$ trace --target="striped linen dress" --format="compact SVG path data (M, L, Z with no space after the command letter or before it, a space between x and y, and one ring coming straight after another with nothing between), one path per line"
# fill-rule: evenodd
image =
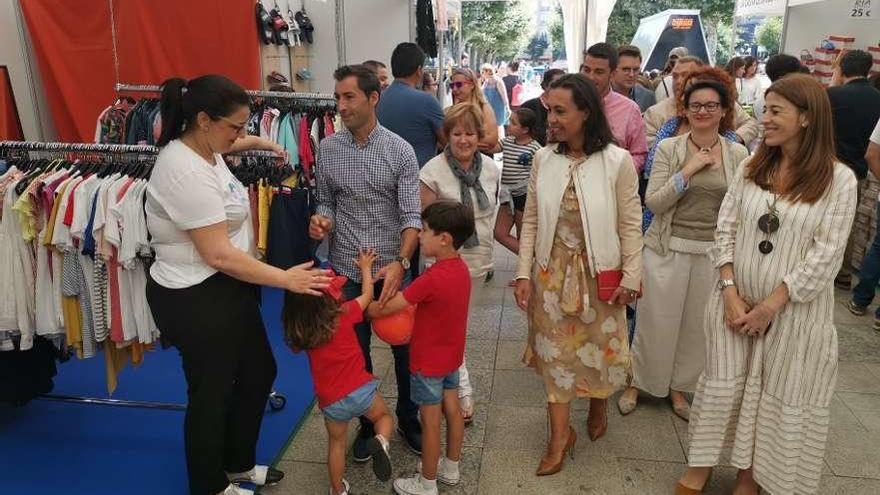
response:
M856 179L848 167L837 163L830 189L815 204L791 203L779 198L777 205L780 221L780 229L768 237L775 247L770 254L760 254L758 244L766 237L757 227L758 218L767 212L774 196L744 178L741 166L720 208L715 244L709 253L716 267L733 262L738 293L750 307L759 303L784 281L789 289L790 301L775 317L764 337L745 337L726 328L722 297L716 286L706 309L706 366L699 379L689 426L688 460L690 466L716 466L727 462L740 469L753 468L754 479L770 494L810 494L818 491L829 424L829 407L837 376L837 333L833 322L834 298L832 281L841 265L856 206Z

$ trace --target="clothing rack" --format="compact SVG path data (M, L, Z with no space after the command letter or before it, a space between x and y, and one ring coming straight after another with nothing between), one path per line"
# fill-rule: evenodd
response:
M306 100L326 102L333 102L335 105L335 98L332 94L324 93L292 92L266 91L258 90L246 90L248 95L254 97L273 98L299 100ZM117 83L115 87L117 93L126 92L161 93L161 86L155 85L138 85Z
M28 151L80 152L90 152L114 154L128 154L157 155L160 149L156 146L146 145L131 145L84 143L47 142L27 141L0 141L0 150L6 149ZM275 152L266 150L249 150L240 152L231 153L227 155L246 157L276 157Z
M147 145L128 145L84 143L45 142L29 141L0 141L0 151L9 150L34 151L102 153L117 154L142 154L154 156L158 154L159 148ZM187 405L181 404L160 402L110 399L91 397L56 394L43 394L37 398L51 401L135 408L170 410L186 410ZM286 397L273 390L268 397L270 408L277 411L283 409L286 404ZM233 154L237 156L275 156L274 152L257 150L238 153Z
M89 143L38 142L36 141L0 141L0 149L15 149L29 151L84 152L125 153L136 153L153 154L158 153L158 148L154 146L144 145L99 144Z

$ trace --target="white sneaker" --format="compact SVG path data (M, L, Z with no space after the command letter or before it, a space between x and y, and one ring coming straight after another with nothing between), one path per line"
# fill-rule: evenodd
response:
M337 495L349 495L350 489L350 485L347 481L347 480L343 479L342 482L343 487L343 491L339 494ZM329 495L334 495L334 493L332 487L330 487L329 490Z
M241 487L235 484L230 484L227 488L218 495L254 495L254 491L247 489Z
M437 476L437 481L441 482L447 485L453 486L457 485L460 481L459 462L455 462L451 461L442 455L438 461ZM421 474L422 467L421 460L418 461L418 470Z
M438 492L436 480L426 480L419 474L410 478L399 478L394 480L393 485L394 492L400 495L438 495Z

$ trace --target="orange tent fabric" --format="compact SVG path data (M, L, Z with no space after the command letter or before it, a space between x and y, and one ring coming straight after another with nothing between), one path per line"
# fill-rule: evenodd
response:
M89 142L94 140L95 122L99 112L113 97L114 67L113 63L109 5L107 1L91 0L82 0L74 5L64 0L33 0L19 3L22 8L37 59L48 104L60 139L66 141L76 141Z
M0 140L22 140L23 136L20 122L11 88L11 83L6 67L0 68Z
M260 59L253 2L249 0L227 0L221 3L205 0L113 0L119 82L138 84L159 84L167 78L177 76L189 78L208 73L224 74L245 87L256 89L260 84ZM74 4L65 0L30 0L20 3L30 33L56 129L61 140L88 142L93 141L97 116L115 97L116 74L110 6L106 0L79 0Z

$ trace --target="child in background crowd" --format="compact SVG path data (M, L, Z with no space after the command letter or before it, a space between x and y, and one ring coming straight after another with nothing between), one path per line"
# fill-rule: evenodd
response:
M494 237L501 244L515 254L519 253L519 241L532 161L535 152L541 148L541 144L536 139L537 116L532 109L522 107L513 112L507 131L507 137L502 141L503 163L499 200L501 207L496 218ZM516 236L511 235L511 230L516 225ZM510 287L516 282L511 280Z
M422 213L423 229L419 234L421 254L437 261L407 288L400 292L383 307L373 302L366 311L370 318L393 314L411 305L417 305L414 326L410 344L410 378L412 399L419 407L422 430L422 452L419 474L411 478L397 478L392 486L395 492L402 495L434 495L438 494L437 481L452 485L458 484L460 479L459 469L464 431L464 420L461 414L458 395L459 377L458 368L463 363L468 316L468 305L471 283L468 267L458 254L458 249L475 233L475 223L472 210L457 202L439 201L428 206ZM447 427L446 457L440 457L441 414L445 416Z
M393 427L393 421L381 396L377 392L378 381L365 368L365 361L353 327L362 321L364 310L373 299L374 289L371 269L377 257L375 250L360 251L357 261L362 277L362 293L358 298L342 303L342 288L347 279L343 276L336 276L323 297L318 297L287 292L282 318L287 342L294 351L306 350L308 356L316 394L325 419L325 425L329 436L328 461L331 495L348 495L350 488L349 483L343 478L348 424L353 419L363 415L373 422L377 435L368 441L374 474L383 482L391 478L391 464L388 452L388 443Z

